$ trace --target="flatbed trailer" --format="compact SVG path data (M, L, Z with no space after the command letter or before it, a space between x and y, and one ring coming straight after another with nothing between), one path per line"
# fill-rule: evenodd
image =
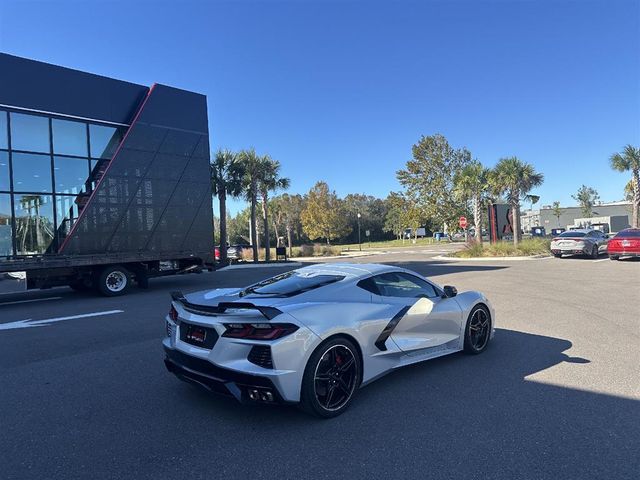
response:
M0 53L0 70L4 73L0 86L0 293L13 289L3 287L8 281L29 289L67 285L77 290L95 289L108 296L124 294L133 282L144 288L152 277L213 270L213 220L206 96L158 84L146 87Z

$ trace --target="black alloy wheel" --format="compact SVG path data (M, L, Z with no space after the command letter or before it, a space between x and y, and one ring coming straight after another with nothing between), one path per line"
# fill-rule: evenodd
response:
M352 342L342 338L336 338L324 344L313 353L308 363L303 380L301 396L301 406L308 412L321 417L328 418L341 414L348 406L353 398L361 381L361 364L358 352Z
M465 343L464 348L467 353L478 354L485 350L489 342L491 334L491 318L488 310L484 305L479 305L473 309L469 316L465 332Z
M597 259L599 255L599 251L598 246L596 243L593 247L591 255L592 260L593 259Z

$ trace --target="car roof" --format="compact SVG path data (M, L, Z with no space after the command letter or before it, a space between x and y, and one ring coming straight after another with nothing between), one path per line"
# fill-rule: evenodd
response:
M585 234L596 230L594 229L590 229L584 228L586 229L579 229L569 230L562 233L574 233L576 232L581 233L585 233Z
M368 277L366 276L392 271L401 271L402 269L388 265L368 263L369 264L341 263L327 263L323 264L316 264L300 268L298 271L309 273L337 274L353 278Z

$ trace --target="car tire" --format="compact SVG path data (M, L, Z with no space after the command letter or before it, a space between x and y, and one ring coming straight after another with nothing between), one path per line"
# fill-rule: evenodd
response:
M619 256L615 255L611 255L610 254L609 259L613 261L614 260L619 260Z
M597 245L594 245L591 254L591 258L593 259L597 259L599 255L599 250Z
M312 415L323 418L330 418L340 415L349 407L359 388L362 380L362 360L358 350L351 340L341 337L335 337L322 343L311 355L306 365L301 387L301 399L300 406L303 411Z
M464 351L469 354L479 354L486 350L491 337L492 321L490 313L488 309L485 305L480 304L475 306L471 311L468 317L466 324L464 338Z
M128 290L132 282L132 278L131 274L127 269L120 265L115 265L113 266L109 266L100 271L96 278L95 285L99 293L104 296L111 297L124 295Z
M553 256L556 258L562 258L562 254L560 253L553 253Z

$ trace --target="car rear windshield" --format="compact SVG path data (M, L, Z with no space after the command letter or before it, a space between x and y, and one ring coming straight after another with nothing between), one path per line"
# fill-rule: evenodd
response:
M566 231L559 235L559 237L584 237L586 234L583 232L570 231Z
M242 296L251 294L289 297L342 280L345 276L327 274L305 275L294 271L276 276L258 283L244 290Z
M638 230L632 230L622 231L617 234L616 234L614 238L629 238L631 237L636 238L640 238L640 229Z

